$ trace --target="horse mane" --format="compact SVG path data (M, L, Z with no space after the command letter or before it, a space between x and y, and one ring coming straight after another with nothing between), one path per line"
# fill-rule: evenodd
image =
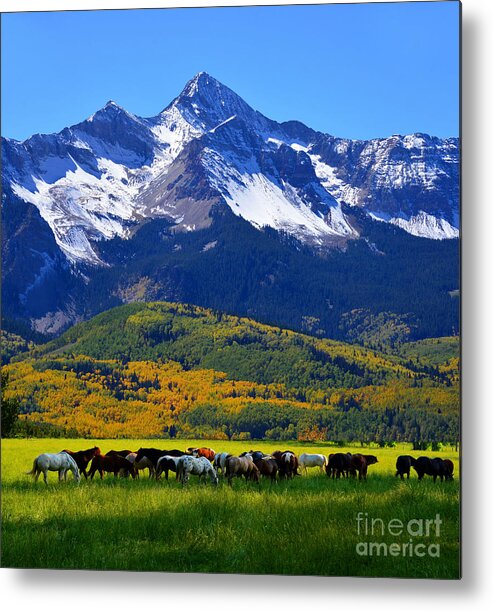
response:
M79 470L78 466L74 458L69 454L63 451L60 453L65 453L67 457L67 458L72 465L72 466L78 474Z

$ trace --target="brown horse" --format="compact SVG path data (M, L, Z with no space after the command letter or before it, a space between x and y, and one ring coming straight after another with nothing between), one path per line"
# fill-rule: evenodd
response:
M278 466L279 472L279 476L282 480L283 478L290 479L295 475L300 475L298 471L299 464L297 456L293 452L288 450L289 451L276 451L272 453L272 457L276 460Z
M276 477L279 469L277 462L273 457L265 456L260 458L254 459L254 463L258 469L260 474L265 477L270 478L272 484L277 481Z
M100 454L100 448L95 446L95 447L85 450L74 452L67 449L61 450L71 456L75 461L80 472L84 474L86 480L88 476L86 472L89 463L95 456Z
M353 476L356 476L356 472L358 475L358 479L362 480L366 480L368 467L369 466L378 462L377 456L372 455L354 454L351 459L351 472Z
M92 480L96 471L100 472L99 473L102 480L104 472L112 472L116 478L120 473L126 477L130 475L135 478L135 472L133 464L125 458L117 455L110 456L99 454L94 456L88 475Z
M191 454L192 456L197 457L204 457L208 459L209 461L213 462L215 455L215 451L210 448L203 447L201 448L189 448L188 450Z
M240 477L243 475L247 481L251 480L259 482L259 470L252 460L247 457L240 457L230 456L226 462L226 476L228 480L228 484L232 487L232 479L235 477Z

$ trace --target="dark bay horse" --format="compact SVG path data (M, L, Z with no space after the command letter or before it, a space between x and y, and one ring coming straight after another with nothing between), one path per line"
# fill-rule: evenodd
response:
M95 446L95 447L85 450L78 451L74 452L70 450L66 449L61 451L72 457L76 463L79 470L85 477L87 479L88 475L86 471L90 461L97 455L101 454L100 448Z
M272 484L277 481L277 474L279 469L277 461L273 458L268 456L264 456L253 460L254 464L258 468L260 475L270 479Z
M358 479L363 480L367 479L368 466L378 463L378 459L375 455L370 455L354 454L351 459L351 474L355 477L358 473Z
M125 458L130 454L134 453L133 452L132 450L111 450L105 453L106 456L112 456L117 455L122 457Z
M115 477L121 472L126 477L130 474L134 479L136 476L133 464L125 458L115 455L110 456L106 455L98 454L92 460L88 476L93 479L95 472L98 471L102 480L104 472L109 472L113 473Z

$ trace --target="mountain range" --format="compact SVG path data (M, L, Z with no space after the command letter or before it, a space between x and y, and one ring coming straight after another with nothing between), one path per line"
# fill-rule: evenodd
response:
M350 312L364 310L372 325L381 313L410 322L411 335L451 334L458 325L458 308L450 294L458 288L459 185L459 139L443 139L420 133L368 140L349 140L318 132L296 121L279 123L254 110L233 91L203 71L189 81L180 95L155 117L140 118L111 101L85 121L51 135L35 135L23 142L2 138L3 314L9 327L24 326L43 333L55 334L74 323L123 302L154 299L187 301L309 331L306 324L322 335L343 335ZM397 284L413 284L413 297L377 294ZM426 313L430 306L441 323L431 323ZM361 294L354 295L353 283L361 286Z

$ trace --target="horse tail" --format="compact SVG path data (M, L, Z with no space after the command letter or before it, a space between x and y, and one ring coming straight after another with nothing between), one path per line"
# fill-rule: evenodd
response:
M30 475L34 476L36 473L37 462L37 458L35 458L33 462L33 466L31 470L31 471L25 473L26 475Z

